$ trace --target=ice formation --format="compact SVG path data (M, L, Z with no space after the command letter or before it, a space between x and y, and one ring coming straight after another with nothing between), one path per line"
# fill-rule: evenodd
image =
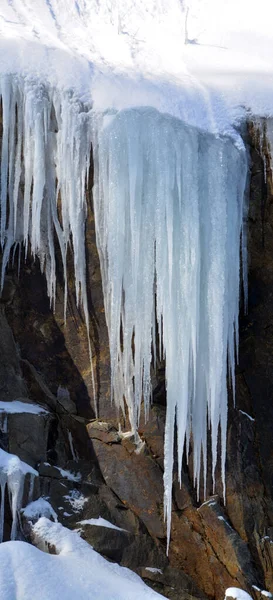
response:
M29 501L32 501L33 486L35 476L38 476L38 472L28 465L19 459L16 455L9 454L0 448L0 481L1 493L0 516L0 542L3 541L4 515L5 505L5 496L6 488L7 486L12 516L12 526L10 538L11 540L15 540L17 535L18 519L18 515L22 507L22 503L25 478L28 473L29 477Z
M188 446L193 435L194 479L199 493L201 471L206 489L207 439L208 424L211 436L213 478L216 465L218 430L221 426L222 476L224 485L227 408L227 376L234 387L235 347L238 343L238 321L241 239L243 268L246 269L246 248L244 228L244 194L247 166L245 149L239 135L233 137L210 134L151 108L140 108L100 114L81 104L74 95L20 76L2 75L0 81L3 121L1 161L1 222L0 231L3 254L1 287L9 259L29 252L38 257L47 282L48 295L54 310L56 287L56 241L61 251L64 280L64 311L67 303L67 250L72 245L77 303L82 306L86 325L89 332L86 280L85 247L86 193L92 143L95 175L94 198L97 243L100 257L106 317L109 333L113 397L118 407L124 408L124 398L127 403L132 430L137 431L142 399L147 417L151 395L150 367L158 355L166 360L167 408L165 439L165 511L169 541L170 535L172 481L175 422L177 426L179 477L181 473L184 442Z
M53 310L55 305L56 285L56 240L61 252L64 280L64 319L66 315L67 297L67 250L72 246L73 252L75 283L77 305L81 304L87 329L94 396L95 388L92 365L92 356L89 332L89 317L87 303L85 254L85 227L86 205L85 195L90 163L91 141L91 127L86 125L90 116L88 110L84 111L80 102L70 93L63 93L43 84L33 78L4 74L0 78L0 100L2 104L3 129L1 155L1 214L0 237L3 254L1 277L1 290L3 286L6 268L11 255L14 257L18 248L19 266L22 251L27 256L28 250L40 260L41 270L45 273L48 294Z
M208 422L211 437L213 481L217 458L217 442L219 426L221 433L223 488L225 484L226 429L227 419L227 376L234 387L235 348L238 344L238 320L240 277L240 253L242 236L243 265L246 266L246 248L244 230L244 195L247 167L246 154L243 146L237 147L232 139L212 136L152 109L122 111L117 115L105 115L99 128L94 154L95 160L94 199L97 239L101 263L106 314L109 331L113 395L119 407L126 400L133 429L137 430L142 399L147 415L151 394L150 366L158 351L166 362L167 411L165 433L165 459L164 463L165 511L169 540L170 534L174 437L177 424L178 472L181 477L184 442L189 447L191 433L193 438L194 477L198 492L202 465L204 486L206 491L207 445Z
M115 525L109 521L101 517L97 517L99 518L92 518L83 520L78 522L81 525L90 525L112 529L119 531L128 531Z
M71 431L67 430L68 438L69 445L72 457L72 459L76 462L80 461L79 460L79 457L77 452L75 449L73 442L73 437Z

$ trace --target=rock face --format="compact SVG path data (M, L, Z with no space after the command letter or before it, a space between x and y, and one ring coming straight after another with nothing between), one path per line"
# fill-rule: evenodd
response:
M272 445L273 423L273 206L270 185L264 183L264 167L251 127L248 138L252 164L250 182L249 237L249 311L241 317L240 362L237 373L236 407L230 402L228 431L226 504L222 499L222 490L219 475L215 493L203 504L197 502L192 483L192 468L185 465L181 490L175 477L173 491L173 508L170 553L166 558L166 534L163 513L163 445L165 410L163 364L154 377L154 402L148 423L141 422L138 449L130 437L121 435L115 410L110 403L110 375L108 337L105 320L99 263L96 247L90 180L86 237L91 335L98 394L97 413L92 394L87 338L83 319L75 304L72 273L70 278L67 321L64 325L62 282L61 270L58 275L56 314L50 310L45 283L37 261L28 258L18 278L15 267L8 270L0 307L0 377L1 401L21 400L41 404L46 409L43 414L12 414L0 432L1 446L39 470L40 488L35 491L34 499L40 495L48 497L60 521L68 527L79 529L83 537L105 556L137 571L149 585L173 600L196 597L223 599L226 587L241 587L258 599L261 590L273 591L273 454ZM85 522L100 517L104 518L120 529L116 529ZM30 535L26 518L22 523L25 536Z

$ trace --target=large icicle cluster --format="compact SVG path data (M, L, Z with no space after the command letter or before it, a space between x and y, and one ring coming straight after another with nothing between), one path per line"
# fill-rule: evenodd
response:
M54 309L56 289L56 265L55 256L57 240L61 253L64 277L64 317L66 313L67 295L67 251L70 243L73 248L75 283L77 302L82 304L88 335L90 358L91 352L89 333L89 318L87 304L85 250L86 184L89 171L91 146L91 127L86 126L91 116L72 95L53 89L30 78L17 77L13 75L1 75L0 80L0 101L2 105L1 192L1 214L0 235L3 257L1 276L2 289L7 264L12 250L13 257L18 246L20 259L22 245L26 256L29 248L33 256L39 256L41 269L45 273L49 298Z
M213 478L217 459L217 438L220 424L222 455L222 478L224 487L227 411L227 376L234 383L235 347L238 342L238 319L240 276L240 255L246 175L246 157L243 145L236 147L234 140L204 133L154 110L126 110L116 115L105 115L99 127L95 151L95 178L94 196L97 238L102 268L104 295L110 342L113 394L117 404L122 405L125 396L132 426L137 429L142 399L147 413L151 394L150 365L156 354L157 336L159 353L166 361L167 406L165 436L165 510L169 540L170 532L175 421L177 425L178 470L181 475L184 441L189 446L191 434L193 439L194 477L198 489L202 470L206 487L207 433L209 424L211 437Z
M235 347L238 342L238 321L241 239L243 234L246 157L244 147L234 143L234 139L202 132L153 109L134 109L96 115L84 109L72 95L40 85L32 80L7 75L0 78L0 95L2 106L1 193L1 222L0 231L3 254L1 286L10 255L14 256L17 247L38 257L46 277L49 296L54 309L56 286L55 250L58 243L62 255L66 306L67 298L67 276L66 257L69 243L73 249L77 301L81 302L88 331L89 323L87 300L85 254L86 185L93 143L95 180L94 195L97 242L100 256L104 297L111 352L112 394L118 407L123 407L126 399L132 428L136 432L143 398L147 416L151 395L150 365L157 355L166 360L167 406L165 445L165 512L169 539L170 533L172 480L175 422L178 436L178 470L181 475L184 442L188 450L191 436L193 440L194 477L199 491L201 473L206 487L207 435L209 426L211 438L213 478L217 459L217 441L219 426L221 431L223 486L224 480L227 412L227 376L234 386ZM243 263L246 267L246 250L243 242Z

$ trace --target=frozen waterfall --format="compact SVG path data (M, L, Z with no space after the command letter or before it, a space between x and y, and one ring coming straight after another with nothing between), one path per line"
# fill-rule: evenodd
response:
M235 146L234 140L205 133L151 109L123 111L117 115L105 115L96 130L94 198L97 238L102 270L104 296L109 333L113 395L118 406L122 406L125 396L133 429L137 430L142 398L147 416L151 394L150 365L158 350L166 363L167 410L165 433L165 459L164 463L165 509L169 541L170 533L175 422L177 427L178 471L181 477L184 442L189 447L191 433L193 438L194 476L198 494L202 464L204 484L206 489L207 443L208 427L211 434L213 482L217 458L217 444L219 425L221 434L223 489L225 484L226 427L227 423L227 376L234 389L235 351L238 341L238 324L241 242L242 238L242 262L246 267L246 244L244 228L244 195L247 167L244 145Z
M87 299L85 253L86 188L92 144L95 176L94 197L97 243L100 256L106 316L109 333L112 381L112 395L117 406L123 408L126 399L132 430L137 430L142 399L147 417L151 395L150 365L158 353L166 362L167 406L165 441L165 511L169 541L170 535L172 483L175 423L177 427L178 467L181 474L184 443L188 447L192 434L194 459L194 477L198 491L201 473L206 483L207 432L211 435L213 475L216 467L218 430L220 426L222 454L222 477L224 486L227 410L227 377L233 386L238 329L241 247L242 263L246 267L246 247L244 231L244 195L247 167L246 154L240 138L218 137L187 125L154 109L133 109L100 115L84 108L72 95L27 80L6 75L0 79L0 95L2 100L3 128L1 159L1 242L3 251L2 286L6 267L18 247L39 257L53 309L56 289L55 246L59 244L63 263L65 308L67 295L67 275L66 260L68 245L73 247L76 295L83 308L87 330L89 326Z

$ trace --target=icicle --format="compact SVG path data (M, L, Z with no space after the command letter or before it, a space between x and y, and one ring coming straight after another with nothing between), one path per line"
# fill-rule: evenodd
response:
M93 392L96 399L95 381L93 372L86 284L85 243L86 202L85 195L90 163L91 141L90 112L84 110L80 103L69 93L59 92L30 79L3 74L0 78L0 98L2 102L3 130L1 156L1 218L0 235L3 252L1 275L1 289L3 289L5 273L13 248L19 245L19 270L21 247L23 243L25 258L29 249L33 256L39 256L41 269L46 274L47 290L51 305L54 310L56 290L55 237L58 242L62 257L64 281L64 317L66 316L67 294L67 247L72 243L77 304L82 306L87 332Z
M18 519L18 515L22 507L22 502L25 478L26 474L30 474L30 482L29 495L33 493L34 477L38 476L38 472L28 465L20 460L17 456L7 453L0 448L0 481L1 493L0 516L0 542L3 541L4 515L5 495L5 491L7 486L12 517L11 540L15 540L17 536Z
M246 180L246 154L242 143L237 147L231 138L217 137L193 128L150 108L97 116L94 121L94 152L95 170L94 201L97 242L100 257L106 315L109 331L112 381L115 402L119 407L125 396L133 431L137 429L142 398L147 414L150 397L150 376L151 348L156 336L154 314L156 313L160 353L162 344L166 365L167 407L165 434L164 485L164 500L168 545L170 540L172 497L172 479L175 421L177 426L179 479L181 474L184 441L189 451L189 441L192 434L194 475L198 497L202 464L205 491L207 471L207 419L210 427L214 488L219 426L221 430L222 457L221 462L224 496L227 412L227 361L233 387L235 375L235 346L238 342L238 323L241 238L244 214L244 191ZM154 277L156 281L156 303L154 289Z
M67 431L68 435L68 439L71 453L72 457L75 462L78 462L79 458L78 454L74 447L72 434L68 429Z

